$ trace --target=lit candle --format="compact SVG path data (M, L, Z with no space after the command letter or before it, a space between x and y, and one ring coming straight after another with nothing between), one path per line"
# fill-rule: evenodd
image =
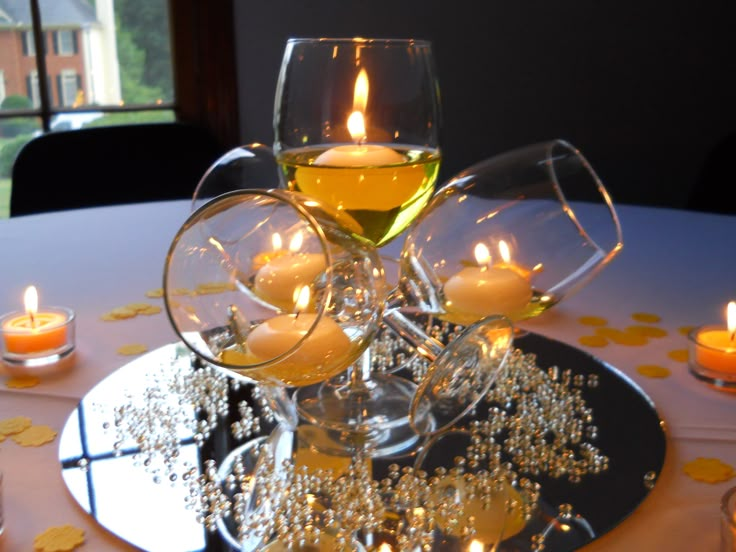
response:
M365 144L367 137L364 113L367 105L369 85L366 69L361 69L356 79L354 91L353 111L347 119L347 128L352 138L356 143L352 145L337 146L322 153L314 161L314 165L323 165L337 167L379 167L406 162L406 158L397 152L385 146Z
M692 332L691 339L694 343L694 350L695 360L698 365L715 372L724 372L736 376L736 302L732 301L727 304L726 315L727 327L709 326L698 328Z
M279 233L274 233L271 238L272 244L272 250L259 253L255 255L252 261L253 269L257 270L275 259L288 253L287 251L282 248L283 244L282 239Z
M257 271L254 282L254 291L261 298L277 306L287 309L293 305L294 291L302 286L311 284L317 276L325 270L326 266L325 255L316 253L304 253L298 252L303 243L303 236L301 232L297 232L290 242L288 253L277 255Z
M296 313L275 316L258 325L246 338L247 350L263 362L278 358L298 345L298 349L290 356L278 363L280 378L292 385L304 385L312 383L309 373L317 375L326 367L342 367L342 360L351 348L350 340L337 323L324 313L318 320L318 314L301 312L309 304L310 298L309 287L305 286L297 291ZM309 336L304 338L311 329Z
M1 326L3 337L3 356L6 361L12 361L27 357L43 357L48 355L59 354L73 348L73 325L74 313L68 309L56 308L48 308L42 311L38 311L38 292L34 286L30 286L25 290L24 299L25 312L12 313L3 317Z
M458 322L471 323L485 316L496 314L502 314L513 318L515 314L521 313L528 305L532 297L532 288L528 278L517 266L513 268L510 259L499 265L492 265L490 252L484 244L480 243L475 246L474 253L478 266L465 268L449 278L443 287L447 310L458 318Z

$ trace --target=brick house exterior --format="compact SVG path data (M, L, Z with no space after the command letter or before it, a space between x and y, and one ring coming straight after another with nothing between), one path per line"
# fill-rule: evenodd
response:
M76 107L84 105L114 104L120 102L120 91L112 0L97 0L95 8L86 0L40 0L41 16L43 28L43 41L46 53L46 64L51 102L54 107ZM12 95L26 96L38 107L39 101L35 46L31 30L32 26L29 0L0 0L0 103L6 97Z

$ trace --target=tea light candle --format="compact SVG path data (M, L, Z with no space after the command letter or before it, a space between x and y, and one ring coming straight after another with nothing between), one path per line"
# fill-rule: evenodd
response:
M726 315L727 323L726 327L712 325L700 327L693 330L688 337L690 341L690 368L696 375L719 385L729 386L736 385L736 302L732 301L727 304ZM714 380L724 380L719 382Z
M2 341L3 347L2 352L3 360L12 364L43 364L45 360L52 362L69 353L74 347L74 313L69 309L53 307L38 311L38 292L34 286L29 286L26 290L24 296L25 312L16 312L5 315L1 320Z
M450 277L443 287L447 309L451 312L470 317L466 322L468 323L492 314L500 314L511 316L524 310L532 299L532 288L528 278L524 277L522 272L506 263L496 266L490 264L491 257L487 247L480 242L475 248L474 252L478 266L474 267L467 267Z
M302 312L309 303L309 288L305 286L300 290L296 304L296 313L275 316L258 325L247 337L246 344L249 351L263 361L274 360L299 345L298 349L283 362L289 366L297 370L315 369L320 366L331 363L348 352L351 344L349 339L336 322L328 316Z

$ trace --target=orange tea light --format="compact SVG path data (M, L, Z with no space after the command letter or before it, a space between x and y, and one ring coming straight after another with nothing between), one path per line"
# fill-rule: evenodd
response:
M726 386L736 386L736 302L732 301L727 304L726 317L727 323L726 327L713 325L703 326L692 330L689 335L690 345L690 367L696 376L707 376L702 379L723 381L711 381L717 385Z
M1 318L0 329L2 336L2 353L4 361L12 363L21 363L26 360L49 357L49 360L57 360L72 350L74 346L74 312L68 309L57 307L52 307L42 310L38 310L38 292L34 286L29 286L26 290L24 296L25 311L8 314Z

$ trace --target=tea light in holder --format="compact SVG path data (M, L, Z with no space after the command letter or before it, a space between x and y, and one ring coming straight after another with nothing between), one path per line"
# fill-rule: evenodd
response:
M717 387L728 388L736 388L736 302L730 301L726 310L727 327L715 325L706 325L694 329L688 334L689 348L689 369L694 376Z
M34 286L29 286L26 290L24 296L25 311L9 313L0 318L0 331L2 335L0 342L3 362L10 367L32 368L53 365L73 353L75 340L75 316L73 310L62 307L46 307L42 310L38 310L38 292Z

